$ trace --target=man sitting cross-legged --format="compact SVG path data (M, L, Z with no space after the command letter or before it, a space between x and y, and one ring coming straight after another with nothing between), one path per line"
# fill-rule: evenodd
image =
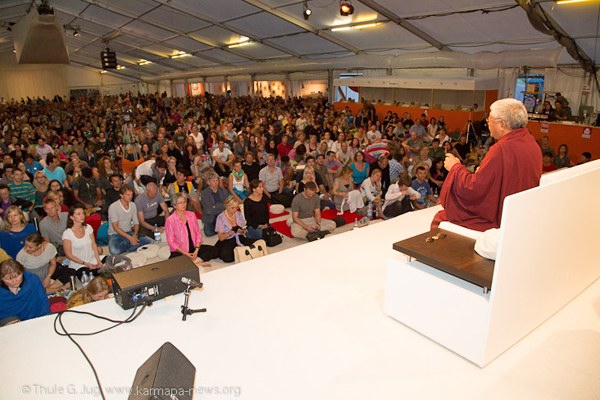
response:
M321 238L330 233L337 227L334 221L321 219L320 206L320 200L316 193L317 188L314 182L310 181L305 183L304 191L296 195L293 200L291 205L293 221L291 225L291 232L294 237L303 239L305 238L310 241Z

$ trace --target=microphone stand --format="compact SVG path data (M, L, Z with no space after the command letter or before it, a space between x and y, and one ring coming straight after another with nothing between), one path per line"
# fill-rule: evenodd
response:
M191 309L188 307L189 301L190 292L191 284L188 284L184 292L184 303L181 307L182 319L182 321L186 321L187 317L187 315L191 315L195 313L206 312L207 310L206 308L196 309Z

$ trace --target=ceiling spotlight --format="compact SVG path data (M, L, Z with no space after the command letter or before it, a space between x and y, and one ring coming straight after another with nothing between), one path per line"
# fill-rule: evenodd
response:
M340 15L343 16L348 16L353 14L354 12L354 8L350 0L340 0Z
M308 6L308 1L306 0L304 0L303 7L303 16L305 20L308 20L311 15L312 15L312 11Z

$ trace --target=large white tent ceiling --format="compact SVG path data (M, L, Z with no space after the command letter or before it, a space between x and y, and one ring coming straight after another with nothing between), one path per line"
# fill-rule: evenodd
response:
M301 70L305 63L319 64L325 70L330 60L358 56L393 56L397 58L410 58L411 54L438 53L477 54L558 49L571 46L570 52L562 51L557 64L579 64L581 59L588 61L588 66L597 65L600 60L598 37L600 1L560 5L548 0L351 0L355 10L351 16L340 17L339 0L307 0L307 6L313 11L308 21L303 18L304 0L49 0L49 4L67 28L67 46L72 64L100 69L100 52L108 46L117 53L118 63L126 68L113 73L137 79L155 79L202 76L204 71L250 71L259 64L261 70L281 70L282 65L298 66L294 70ZM11 27L25 16L40 0L0 0L0 54L11 54L13 40ZM337 28L364 23L379 23L374 28L333 31ZM249 45L233 48L228 46L247 40ZM185 57L171 58L180 52L189 53ZM522 66L516 58L514 67ZM140 65L145 60L152 63Z

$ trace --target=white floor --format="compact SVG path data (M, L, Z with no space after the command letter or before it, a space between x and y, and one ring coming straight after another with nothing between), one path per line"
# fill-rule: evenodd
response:
M196 367L197 399L344 399L499 399L548 400L599 399L600 390L600 280L594 284L540 327L484 368L480 368L382 313L386 259L401 256L392 249L392 243L425 231L436 210L425 210L321 240L293 247L259 259L203 273L204 289L192 293L190 307L207 307L208 313L194 315L184 323L179 312L183 299L182 294L154 303L135 322L95 336L77 338L95 365L106 390L131 386L136 369L166 341L172 342ZM73 344L53 332L53 315L0 329L0 399L98 399L90 392L95 383L91 371ZM126 318L131 312L122 310L110 299L79 308L115 318ZM106 326L101 322L78 315L67 315L64 320L71 331L86 331ZM124 399L126 395L106 392L109 399ZM75 393L56 393L61 388Z

